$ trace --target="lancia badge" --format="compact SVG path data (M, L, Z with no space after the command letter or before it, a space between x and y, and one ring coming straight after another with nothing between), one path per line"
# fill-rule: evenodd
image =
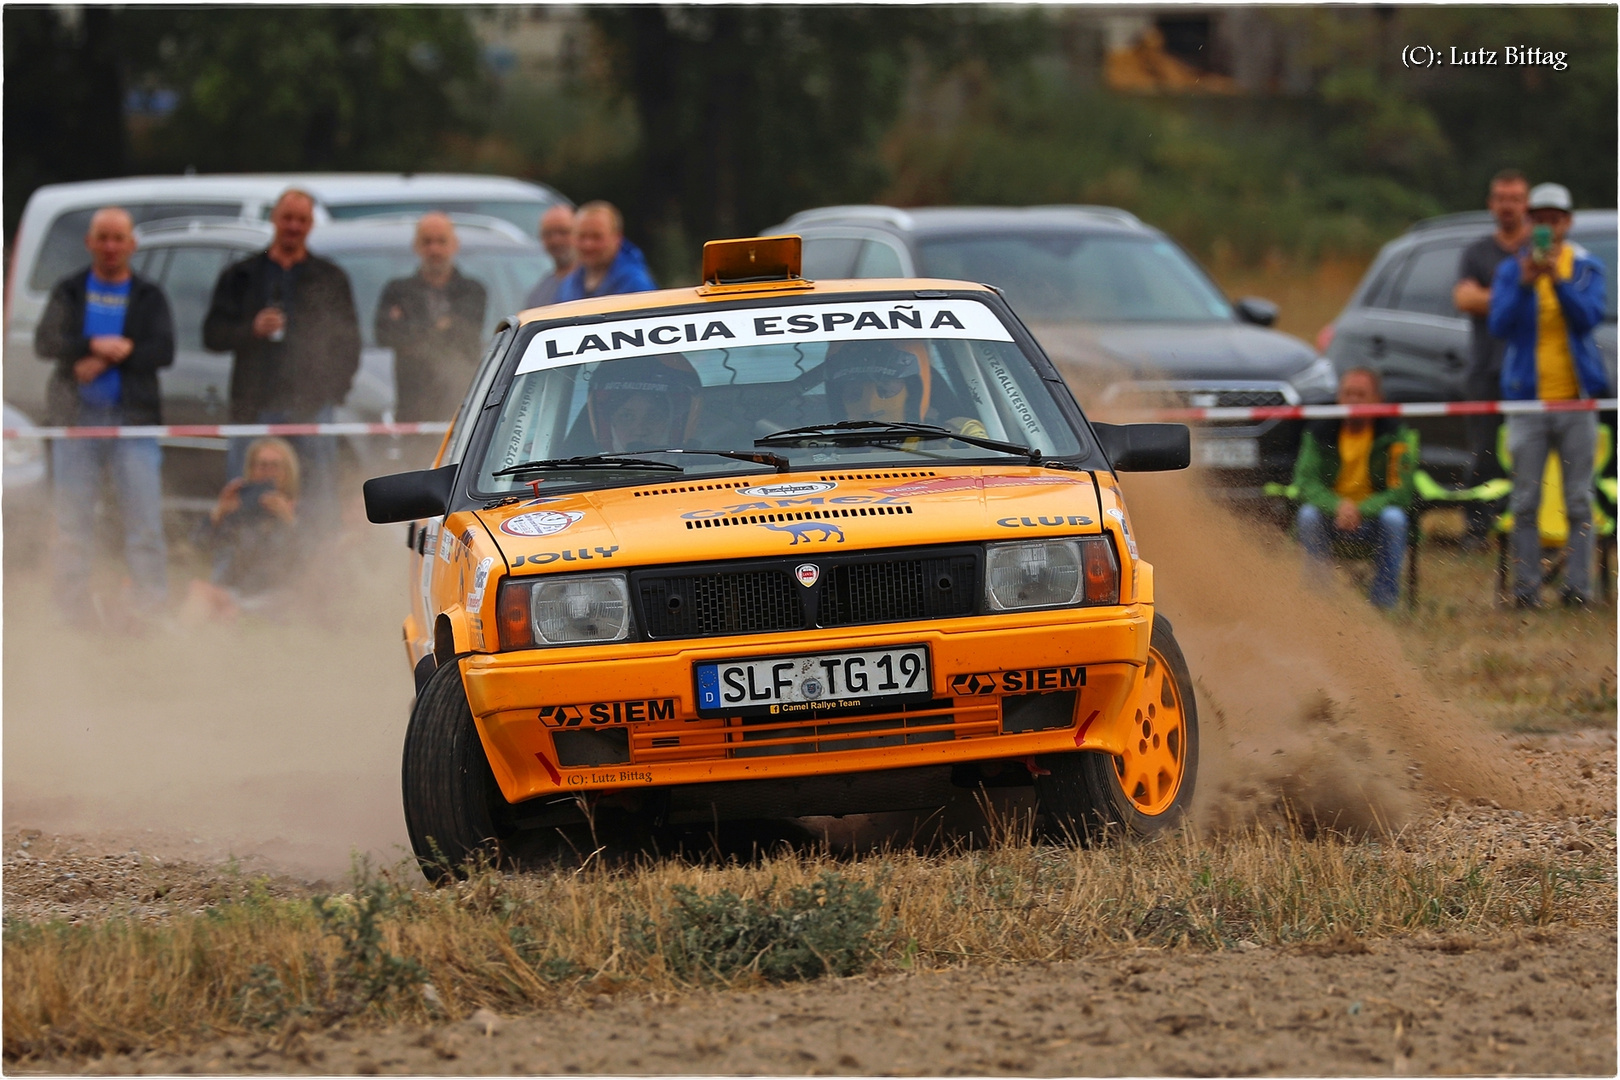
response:
M814 586L819 578L819 567L814 564L801 564L795 569L795 574L800 584L807 588Z

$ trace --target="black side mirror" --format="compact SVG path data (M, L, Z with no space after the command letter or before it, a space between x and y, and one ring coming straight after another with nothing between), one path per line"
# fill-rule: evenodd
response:
M449 465L436 469L403 473L368 479L364 484L364 496L368 521L381 524L445 515L459 465Z
M1236 301L1235 307L1240 321L1263 327L1270 327L1274 325L1279 315L1278 305L1271 301L1257 297L1245 297Z
M1098 436L1104 451L1116 471L1165 471L1185 469L1190 465L1190 431L1186 425L1169 423L1112 424L1093 422L1092 426Z

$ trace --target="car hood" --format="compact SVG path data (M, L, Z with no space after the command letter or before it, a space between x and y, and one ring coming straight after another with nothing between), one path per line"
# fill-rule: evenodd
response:
M860 473L767 475L598 490L522 502L478 513L513 574L614 569L639 565L693 563L761 557L806 556L869 549L1093 533L1102 531L1098 495L1089 474L1034 468L952 467Z
M1031 324L1031 330L1055 364L1078 377L1070 381L1078 392L1084 387L1100 388L1117 380L1285 380L1312 364L1317 354L1306 342L1280 332L1244 324L1220 322L1188 324L1085 324L1063 323Z

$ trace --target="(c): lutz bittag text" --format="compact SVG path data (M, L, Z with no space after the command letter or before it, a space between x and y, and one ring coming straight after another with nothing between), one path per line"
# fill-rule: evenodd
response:
M1538 47L1511 45L1498 48L1460 48L1456 46L1438 47L1423 45L1413 45L1403 48L1401 55L1403 65L1411 67L1462 66L1546 67L1561 71L1568 67L1568 53Z

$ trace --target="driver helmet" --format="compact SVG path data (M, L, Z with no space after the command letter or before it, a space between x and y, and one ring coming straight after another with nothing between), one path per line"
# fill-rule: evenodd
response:
M835 343L828 351L824 378L830 405L836 410L843 409L845 392L863 383L885 383L899 381L907 390L907 420L917 422L927 415L931 385L931 367L921 361L909 343L883 340Z
M691 365L681 354L665 354L605 362L596 369L590 380L587 403L590 425L600 447L611 452L681 446L693 435L699 413L701 380Z

